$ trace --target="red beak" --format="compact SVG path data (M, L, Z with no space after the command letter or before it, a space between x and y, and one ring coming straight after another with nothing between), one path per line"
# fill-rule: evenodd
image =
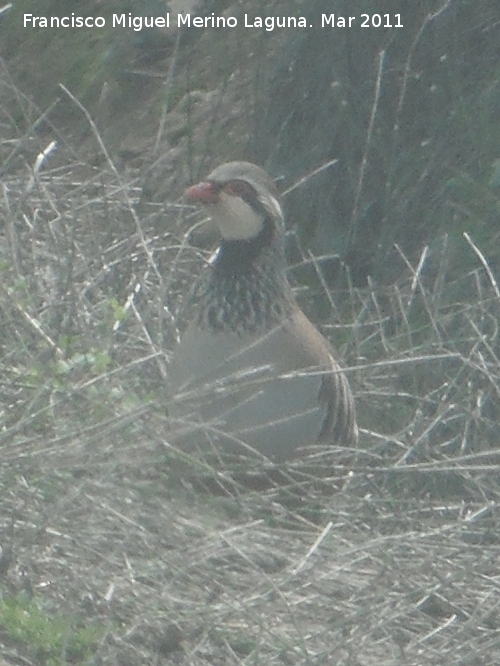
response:
M184 197L187 201L203 204L215 204L218 200L218 195L212 183L208 182L201 182L190 187L185 190Z

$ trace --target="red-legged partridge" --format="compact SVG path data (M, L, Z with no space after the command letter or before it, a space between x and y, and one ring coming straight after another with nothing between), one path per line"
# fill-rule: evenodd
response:
M284 220L278 191L268 174L258 166L244 162L231 162L219 166L202 182L186 189L186 200L205 207L220 232L222 240L208 270L209 274L199 296L194 317L182 336L169 366L169 413L171 426L170 441L181 449L262 455L277 462L293 458L312 444L327 443L348 446L356 444L357 432L354 402L346 376L334 358L331 346L298 307L287 279L284 245Z

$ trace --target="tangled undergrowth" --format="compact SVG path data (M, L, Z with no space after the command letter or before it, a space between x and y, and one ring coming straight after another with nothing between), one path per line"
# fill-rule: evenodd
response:
M182 326L186 297L206 254L189 246L185 232L194 221L194 211L173 200L147 218L136 211L139 192L134 174L122 177L109 158L100 168L74 162L42 170L43 156L31 172L18 171L2 181L0 259L1 375L0 428L0 653L5 663L48 664L143 664L147 663L218 664L492 664L500 661L498 579L499 364L498 360L500 292L487 250L465 234L460 247L445 237L413 259L396 250L400 276L391 284L354 288L346 269L336 290L324 275L322 258L303 258L314 269L321 296L331 307L321 327L339 346L355 392L362 432L358 450L317 451L284 469L216 468L178 455L169 448L164 386L170 351Z

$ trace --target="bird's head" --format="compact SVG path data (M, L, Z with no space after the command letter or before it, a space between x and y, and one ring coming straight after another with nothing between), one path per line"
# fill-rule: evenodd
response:
M279 193L271 177L261 168L251 163L235 161L223 164L211 172L206 180L188 188L185 193L185 200L206 207L213 221L217 226L224 241L251 241L260 237L265 233L272 238L282 234L284 225Z

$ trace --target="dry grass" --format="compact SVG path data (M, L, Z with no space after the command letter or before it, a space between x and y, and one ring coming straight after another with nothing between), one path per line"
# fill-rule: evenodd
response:
M447 239L423 250L416 262L399 253L400 277L390 286L332 292L318 260L311 260L332 312L323 329L346 341L342 351L355 389L362 428L359 451L320 451L282 471L279 483L187 463L170 452L162 394L168 356L182 321L185 296L203 262L199 252L187 246L182 231L192 223L192 211L170 201L160 215L142 220L134 210L138 194L133 176L123 179L107 155L104 169L70 162L65 152L62 166L51 170L48 155L3 181L0 306L2 333L0 437L1 594L3 601L24 594L48 613L67 616L75 628L92 622L102 628L102 637L91 645L94 664L250 664L441 665L492 664L500 662L498 582L498 406L499 402L498 321L500 294L486 252L469 237L463 240L478 264L467 273L456 267ZM0 653L5 663L76 663L64 652L52 656L2 628Z

